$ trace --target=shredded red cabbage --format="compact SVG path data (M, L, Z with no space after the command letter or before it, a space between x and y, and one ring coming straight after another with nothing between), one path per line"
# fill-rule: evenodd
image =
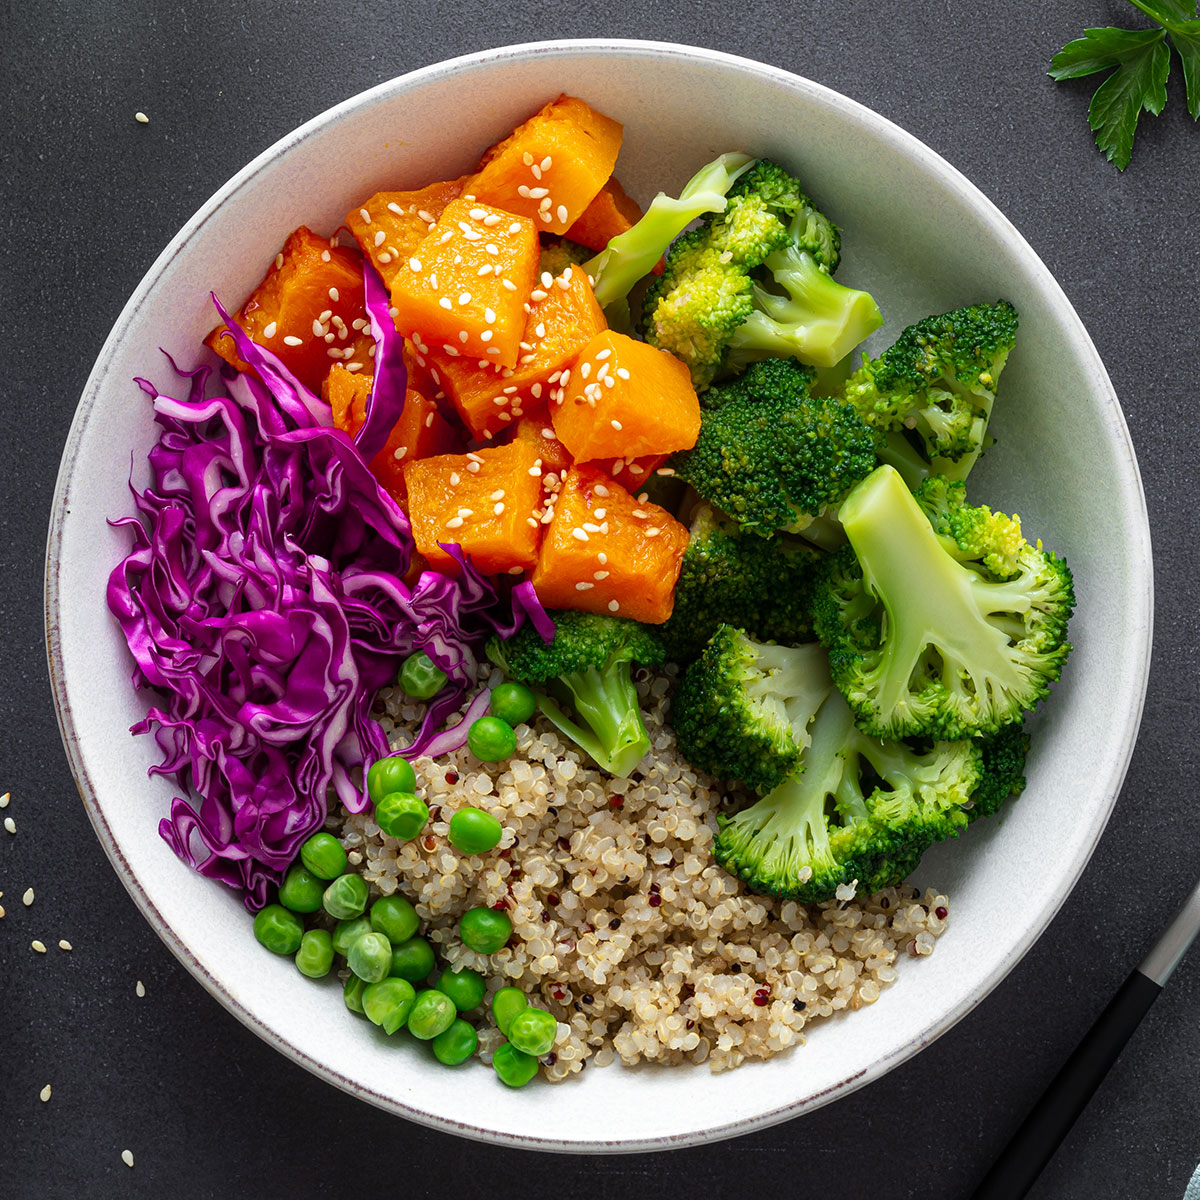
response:
M324 823L329 789L353 812L366 808L365 767L391 751L370 711L377 689L394 678L403 657L422 649L448 674L448 685L431 705L409 753L443 753L465 740L466 724L441 732L441 723L460 708L477 677L477 651L493 632L507 637L529 616L540 628L547 619L529 588L507 599L452 545L460 569L456 578L426 570L411 587L403 582L412 546L407 518L377 482L347 434L328 426L329 410L269 352L254 344L218 305L241 354L258 378L223 369L221 395L209 395L210 370L176 371L187 390L183 399L172 398L141 378L137 382L152 399L161 434L149 457L152 483L144 492L132 489L138 515L112 522L131 531L133 550L110 575L106 597L135 659L134 685L158 688L165 696L132 731L153 732L164 758L150 773L173 776L181 789L159 831L180 858L208 876L240 889L250 910L260 908L307 836ZM375 365L389 383L378 389L382 412L398 413L405 389L399 336L379 340Z

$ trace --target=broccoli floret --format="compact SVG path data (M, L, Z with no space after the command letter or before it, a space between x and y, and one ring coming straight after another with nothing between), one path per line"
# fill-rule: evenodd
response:
M931 473L964 480L989 442L987 430L1001 373L1015 342L1018 320L1014 306L1004 299L992 304L978 304L929 317L905 329L894 345L876 359L867 361L850 377L843 395L881 435L910 429L920 438ZM883 446L880 457L889 462L893 453L903 454L903 447L893 437ZM913 483L901 460L894 464Z
M652 270L672 242L693 220L706 214L722 212L726 206L726 194L742 173L749 169L754 160L745 154L729 153L721 156L698 171L683 188L677 200L659 192L642 218L629 229L610 240L606 248L585 264L585 270L593 277L596 299L603 309L624 305L632 287Z
M1011 797L1021 795L1025 786L1024 768L1030 742L1029 736L1019 724L1005 725L995 734L979 740L982 757L982 775L980 783L973 792L967 814L969 821L993 815Z
M814 625L830 654L833 677L864 731L884 738L924 737L951 739L988 735L1019 719L1048 693L1070 651L1066 627L1074 606L1072 575L1064 562L1049 551L1024 541L1013 550L1011 521L997 520L991 541L987 516L974 522L959 492L951 516L937 518L962 531L963 543L948 549L949 536L940 537L898 473L885 464L868 476L842 503L838 515L850 544L826 561L814 586ZM988 568L987 561L1014 566L1001 576ZM938 502L949 504L950 492L942 491Z
M689 539L676 585L672 615L659 629L669 659L686 663L695 658L721 623L732 623L756 638L793 644L812 638L810 600L812 579L821 556L813 548L785 536L767 539L741 531L735 523L718 515L708 504L699 505L691 521Z
M828 901L848 886L862 896L903 881L929 846L959 833L969 820L964 809L982 779L982 751L973 741L939 742L926 751L869 737L855 728L853 715L839 694L833 691L821 706L811 726L811 742L800 758L799 769L759 800L731 816L721 816L713 853L719 863L757 892L804 902Z
M743 528L767 537L779 530L799 531L820 514L825 506L838 503L876 465L874 436L850 407L830 398L808 395L808 371L787 359L764 363L710 399L695 446L673 457L672 466L703 498L720 509Z
M993 512L986 506L974 506L966 502L964 483L933 475L916 489L915 497L950 554L961 562L978 561L996 578L1007 579L1018 573L1020 553L1025 544L1019 516Z
M698 660L685 671L672 703L671 718L680 750L692 765L723 778L738 780L762 792L772 789L797 768L802 751L809 742L808 725L832 687L824 652L818 643L789 647L755 642L731 625L720 625Z
M564 237L543 236L540 243L539 274L547 272L556 278L569 266L582 265L594 255L592 250Z
M663 275L649 288L642 305L642 328L647 341L676 355L689 366L698 393L704 391L720 373L744 368L748 362L771 356L793 357L819 367L833 367L882 322L876 303L867 293L847 288L831 280L841 252L839 232L802 192L797 181L776 163L761 159L732 186L725 209L671 245Z
M631 671L632 663L655 667L663 662L663 648L655 630L630 620L572 611L551 612L556 636L548 643L528 624L504 642L494 637L487 645L488 657L516 680L535 688L539 710L604 769L616 777L628 777L650 748ZM570 716L563 706L573 709Z

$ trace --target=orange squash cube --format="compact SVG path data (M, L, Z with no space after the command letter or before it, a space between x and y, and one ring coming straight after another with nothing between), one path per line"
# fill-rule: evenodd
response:
M543 474L550 473L561 476L571 464L571 460L565 448L555 435L546 409L543 407L532 413L526 413L518 419L514 432L515 438L525 441L533 447L542 464Z
M445 391L474 438L487 441L524 412L546 404L550 392L562 372L596 333L606 328L605 319L583 270L570 266L556 278L544 272L532 290L517 365L508 369L492 368L478 360L432 352L425 358L434 378Z
M528 443L518 440L503 446L490 447L464 455L442 455L409 462L404 467L413 537L417 549L436 571L456 570L455 561L438 543L458 543L479 570L489 574L519 573L535 565L541 528L538 517L541 509L541 470L536 453Z
M401 267L440 217L446 205L460 195L469 175L455 180L436 182L418 190L377 193L347 214L345 222L364 254L371 259L384 283L389 288Z
M290 235L263 279L233 318L255 343L272 351L303 384L317 393L333 362L360 364L356 369L369 371L374 343L366 323L361 261L356 250L333 246L303 225ZM204 341L207 346L241 372L250 371L249 365L240 358L224 324L213 330Z
M441 416L436 404L414 389L408 388L402 413L393 427L383 448L367 465L383 487L402 508L406 507L407 493L403 472L404 465L413 460L443 453L458 447L459 440L450 424ZM335 426L353 436L363 424L373 377L349 372L339 365L334 365L322 387L322 394L331 406Z
M612 238L626 231L639 221L643 215L641 208L626 192L615 177L611 177L566 232L566 238L598 252L604 249Z
M604 331L593 337L578 355L558 403L552 406L553 429L577 462L669 453L694 446L700 427L700 406L686 366L668 353L614 331Z
M470 183L470 191L479 199L534 220L541 232L563 234L578 220L612 174L622 140L623 126L576 98L560 95L485 154L479 172Z
M641 503L593 466L570 467L554 500L554 514L546 529L531 580L538 597L546 608L571 609L620 616L659 625L671 615L674 590L689 537L688 530L664 509L647 502Z
M466 356L491 362L502 368L517 365L526 316L524 307L536 278L539 252L537 235L532 222L465 196L449 202L437 224L416 247L394 279L390 292L398 331L411 337L419 354L437 348L450 357Z

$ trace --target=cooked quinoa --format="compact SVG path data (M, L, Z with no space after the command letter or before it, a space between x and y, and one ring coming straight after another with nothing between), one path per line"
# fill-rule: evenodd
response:
M901 957L928 955L946 926L947 898L901 885L855 903L847 899L811 906L756 896L711 860L718 809L739 799L688 765L678 751L666 715L670 675L638 671L638 688L653 749L647 771L630 780L611 779L542 718L516 728L516 753L504 763L482 764L465 748L439 759L416 759L417 788L432 810L425 834L407 843L382 834L369 813L342 816L339 831L355 865L378 894L401 891L412 900L444 965L473 967L488 977L488 997L501 986L515 985L559 1019L557 1042L542 1071L552 1081L613 1061L706 1062L717 1072L801 1043L808 1023L874 1002L895 979ZM449 818L466 804L494 813L505 829L499 846L484 856L464 856L447 841ZM489 957L470 950L456 936L460 914L477 905L503 908L515 929L507 947ZM407 746L423 712L397 689L383 689L376 706L395 751ZM480 1050L486 1062L503 1039L491 1025L480 1027Z

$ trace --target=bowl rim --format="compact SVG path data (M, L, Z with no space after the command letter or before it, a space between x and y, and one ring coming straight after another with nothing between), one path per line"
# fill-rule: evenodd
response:
M48 666L60 734L78 790L101 845L141 913L178 960L239 1021L294 1062L354 1096L427 1127L494 1144L547 1151L582 1153L631 1153L674 1148L741 1135L785 1121L840 1098L889 1072L941 1036L987 997L1042 935L1078 882L1106 826L1128 769L1145 704L1152 641L1153 589L1149 522L1143 485L1124 413L1091 337L1052 273L1003 213L975 184L927 145L885 117L840 92L782 68L708 48L655 40L586 38L517 43L470 53L417 68L356 94L316 115L266 148L222 185L186 222L149 267L115 321L87 379L67 437L53 495L45 559L44 618ZM994 965L976 992L930 1022L900 1046L828 1088L752 1116L695 1131L637 1139L589 1141L500 1132L422 1110L359 1083L303 1051L264 1022L203 965L168 924L132 870L112 832L92 785L67 694L59 623L61 545L76 458L121 333L170 262L227 201L269 163L342 118L396 92L507 61L576 53L635 59L671 58L683 63L715 65L785 85L835 107L898 146L928 172L959 194L1010 248L1058 305L1083 350L1092 356L1098 386L1108 391L1112 438L1121 440L1128 456L1127 471L1118 481L1138 532L1138 558L1130 565L1142 611L1134 625L1142 637L1125 652L1141 655L1142 672L1104 790L1104 803L1094 806L1080 855L1007 955Z

